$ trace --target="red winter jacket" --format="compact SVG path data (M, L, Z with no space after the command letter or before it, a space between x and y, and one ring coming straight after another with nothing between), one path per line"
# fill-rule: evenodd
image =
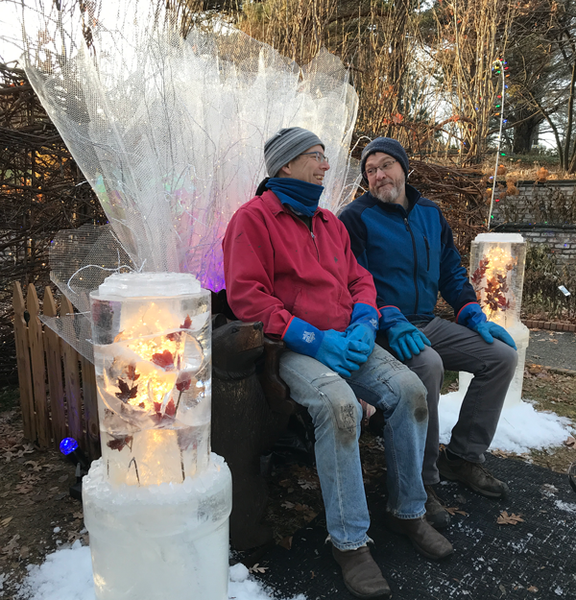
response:
M354 304L360 302L376 307L376 293L372 277L369 272L358 264L350 248L349 236L343 224L329 211L318 208L312 219L312 231L280 201L274 193L268 190L243 205L232 217L223 240L224 270L228 302L236 316L242 321L263 321L266 335L282 337L293 315L322 330L333 329L343 332L349 325Z

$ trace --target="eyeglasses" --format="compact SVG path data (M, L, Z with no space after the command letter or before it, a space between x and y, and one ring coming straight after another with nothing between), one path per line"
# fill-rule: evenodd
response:
M379 166L373 167L366 169L365 173L369 177L375 176L379 169L382 173L386 173L390 171L393 166L397 161L396 160L392 160L386 162Z
M314 152L310 152L302 153L301 156L306 155L314 155L316 161L320 163L321 164L325 162L325 163L329 164L329 160L327 156L318 151L312 151Z

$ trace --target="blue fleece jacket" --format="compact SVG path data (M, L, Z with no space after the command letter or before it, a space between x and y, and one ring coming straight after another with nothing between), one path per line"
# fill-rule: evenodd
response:
M456 314L466 305L477 300L453 241L452 231L437 205L429 199L423 198L417 190L406 184L406 194L409 204L408 210L397 204L382 203L369 193L364 194L346 207L340 216L350 235L352 250L360 264L373 274L378 296L378 306L382 314L381 329L386 329L401 317L398 310L411 322L431 321L439 290L444 299L452 306Z

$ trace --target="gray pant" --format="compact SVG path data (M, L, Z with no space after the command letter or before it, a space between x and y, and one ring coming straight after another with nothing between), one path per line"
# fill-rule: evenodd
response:
M491 344L486 343L477 333L461 325L437 317L420 329L431 342L431 346L404 363L417 374L426 387L429 419L422 474L425 486L439 482L439 474L436 464L439 453L439 431L438 404L445 370L471 372L474 376L463 401L458 420L453 429L448 447L453 454L472 462L480 463L485 460L483 454L493 439L507 391L514 374L517 363L517 354L515 350L497 339ZM389 350L386 337L379 334L377 342Z

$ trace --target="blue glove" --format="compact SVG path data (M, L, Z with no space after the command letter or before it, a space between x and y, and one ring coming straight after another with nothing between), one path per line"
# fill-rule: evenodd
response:
M405 322L398 322L387 330L388 341L391 348L401 361L405 361L419 354L423 351L426 345L431 347L431 344L427 337L416 327L406 320Z
M361 364L367 361L369 354L367 345L359 341L346 339L346 333L333 330L325 330L322 342L318 351L314 358L321 362L342 376L351 377L351 372L359 369Z
M356 303L353 310L351 320L349 325L345 332L347 339L359 341L366 345L367 355L371 354L373 350L380 316L377 310L372 306L362 303Z
M493 343L495 338L505 343L516 350L518 350L513 339L504 328L497 324L488 321L479 304L472 303L463 307L459 313L457 319L457 323L463 325L476 332L488 343Z
M356 340L350 340L346 338L346 333L333 330L322 331L295 316L291 321L282 338L290 350L313 357L342 376L350 377L352 371L358 370L368 357L366 344Z

